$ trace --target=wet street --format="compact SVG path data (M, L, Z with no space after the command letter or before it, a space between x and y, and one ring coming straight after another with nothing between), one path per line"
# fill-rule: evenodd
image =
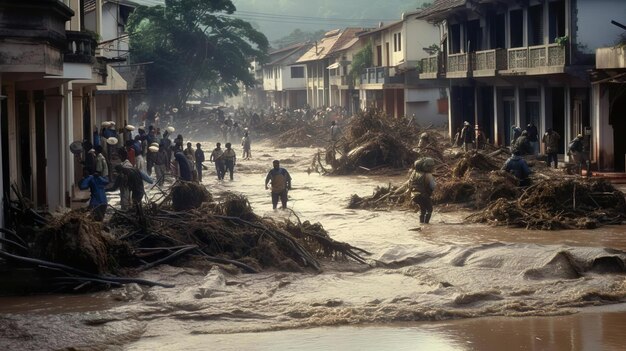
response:
M623 275L626 245L623 227L605 227L595 230L543 232L462 224L467 213L436 206L430 225L420 227L416 213L401 211L374 211L346 209L351 194L370 195L375 187L404 182L404 172L393 176L362 176L329 177L307 172L315 148L276 149L268 143L252 144L252 159L238 162L234 181L218 182L212 172L204 177L204 183L218 199L226 190L246 194L257 214L278 219L295 218L289 211L272 211L269 192L264 190L264 179L273 159L278 159L294 178L289 205L302 221L320 222L333 238L373 252L365 266L350 262L325 262L323 274L266 271L257 275L235 274L230 270L215 267L210 270L162 266L144 273L141 277L176 284L173 289L131 286L91 295L0 298L0 350L79 348L143 350L330 350L502 350L619 350L626 342L626 307L626 281ZM213 145L204 145L207 158Z

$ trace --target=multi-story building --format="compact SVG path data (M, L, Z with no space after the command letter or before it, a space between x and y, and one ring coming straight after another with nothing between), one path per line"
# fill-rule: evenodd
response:
M84 105L82 98L86 92L80 82L104 83L106 71L104 63L97 60L95 54L97 43L95 37L81 28L79 20L74 20L81 11L79 1L69 0L41 0L23 1L1 0L0 5L0 32L0 85L2 89L0 107L2 158L2 179L0 191L2 195L10 194L9 187L13 183L21 193L32 200L36 208L53 210L69 206L74 180L73 158L68 146L75 140L81 140L82 134L79 126L74 125L74 116L80 116Z
M306 69L306 65L295 63L312 45L309 43L297 43L284 48L274 50L269 52L269 62L263 65L263 88L266 94L267 101L274 107L299 108L303 107L307 103L306 80L305 75Z
M121 6L125 1L36 0L26 1L0 0L0 32L0 91L0 144L2 152L1 194L8 195L11 183L39 209L53 211L60 208L70 207L76 191L76 184L82 176L80 160L70 152L70 145L75 141L89 140L102 120L114 120L120 125L127 120L128 110L126 95L129 89L127 79L110 67L111 63L121 62L99 46L99 41L117 35L120 22L103 21L115 6ZM0 212L0 226L4 225L5 210ZM157 0L139 0L132 3L148 2ZM116 30L109 30L107 23L114 26Z
M129 97L134 94L141 94L145 92L145 64L130 64L129 49L129 36L126 30L126 24L131 13L139 6L163 5L164 0L85 0L84 17L84 25L87 30L99 34L100 40L98 48L98 55L104 58L107 63L107 79L106 84L96 86L94 94L94 126L98 126L104 121L114 121L119 125L131 121L128 108L129 104Z
M429 56L428 50L431 46L439 43L440 37L438 27L418 17L421 11L417 11L403 14L400 20L359 35L363 46L370 45L373 59L373 67L367 68L362 74L360 80L360 97L362 108L375 107L383 110L388 114L395 117L414 116L420 124L427 125L431 124L442 125L447 123L446 114L448 110L441 111L437 102L444 96L433 81L422 81L417 78L418 73L417 69L421 59Z
M315 42L295 63L306 65L306 80L307 102L312 108L327 107L334 105L338 106L342 105L341 98L342 94L339 93L339 88L335 89L334 100L331 94L331 78L330 71L335 69L335 75L332 80L336 87L342 86L347 87L348 85L337 81L336 76L341 77L347 70L348 60L344 59L346 50L356 43L355 37L365 29L360 28L345 28L327 32L321 40ZM338 74L336 70L341 67L343 73Z
M594 66L594 52L596 48L613 45L622 31L610 23L611 17L626 12L626 2L605 0L529 0L525 1L505 0L500 1L482 0L437 0L417 16L440 25L442 35L439 53L422 61L422 79L445 79L449 85L449 126L451 134L467 120L482 129L487 138L498 145L509 145L512 126L525 126L532 122L539 128L540 135L550 127L562 136L560 153L565 154L567 142L580 133L588 136L592 161L599 169L619 169L622 165L614 162L616 154L624 154L624 145L613 148L609 147L620 123L611 126L605 111L601 111L600 102L609 98L601 89L602 84L590 85L589 72Z

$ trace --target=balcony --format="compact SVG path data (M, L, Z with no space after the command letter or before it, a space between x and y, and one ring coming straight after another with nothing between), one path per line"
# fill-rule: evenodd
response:
M81 63L92 64L96 62L95 55L97 44L97 42L90 33L75 31L66 31L67 41L67 46L64 55L64 62L71 63Z
M447 61L447 65L446 78L466 78L471 75L469 70L470 64L470 55L466 53L460 53L458 54L452 54L448 55Z
M507 51L503 49L492 49L490 50L478 51L474 53L474 57L472 61L472 73L474 77L488 77L496 75L497 71L507 69Z
M389 84L404 84L404 76L395 76L395 69L388 67L370 67L372 68L367 68L363 74L361 74L360 84L382 84L380 85Z
M419 79L436 79L440 77L442 72L441 58L442 56L441 54L437 54L420 60L421 66L421 71L419 75Z
M525 75L523 74L533 75L557 73L563 73L566 62L566 54L565 47L558 44L543 45L508 49L507 54L508 66L507 70L502 72L503 74L514 75Z

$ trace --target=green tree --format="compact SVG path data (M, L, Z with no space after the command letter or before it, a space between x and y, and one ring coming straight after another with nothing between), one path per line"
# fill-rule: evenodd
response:
M354 83L356 80L365 69L372 66L373 60L372 43L370 42L356 53L353 57L349 74L350 80Z
M194 89L206 86L218 86L226 95L238 94L238 82L251 87L254 83L254 77L249 69L251 59L264 60L268 47L268 39L254 28L248 22L229 16L237 10L230 0L165 0L165 6L138 7L129 18L128 29L130 37L130 53L132 62L152 62L146 69L146 77L149 93L154 102L176 105L183 104Z

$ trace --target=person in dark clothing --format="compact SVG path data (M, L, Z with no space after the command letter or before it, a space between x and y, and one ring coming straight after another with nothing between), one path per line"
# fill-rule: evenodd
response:
M95 149L91 148L87 149L87 148L84 149L87 151L85 155L84 165L89 175L93 174L95 172L96 164L96 156Z
M537 155L539 150L538 137L538 132L537 128L534 124L534 122L530 122L527 126L526 129L528 140L532 149L532 155Z
M221 143L217 142L219 143L216 143L216 147L212 152L210 156L210 161L215 163L216 172L218 179L219 180L223 180L225 174L224 167L224 163L222 158L223 152L221 148Z
M558 133L551 128L549 128L546 132L542 138L543 143L545 144L545 148L547 156L547 166L550 167L552 162L554 162L554 168L558 168L558 154L557 156L559 146L560 136Z
M192 181L193 179L192 168L189 161L182 151L177 151L174 156L176 161L177 161L179 169L179 173L180 179L184 180L185 181Z
M472 147L474 139L474 132L469 122L465 121L463 129L461 131L461 138L463 145L463 149L466 153Z
M88 169L83 169L84 177L80 182L78 187L82 190L90 189L90 195L89 208L91 209L92 215L95 221L102 221L104 218L108 202L105 192L105 187L109 182L107 178L103 177L97 172L91 175L88 174Z
M164 182L167 166L169 166L167 154L166 150L164 145L160 145L154 161L156 176L158 185L161 186Z
M236 155L235 151L231 148L231 143L226 143L225 145L226 149L225 149L223 154L222 155L222 159L224 163L224 169L225 167L224 175L221 177L223 178L226 172L229 172L230 178L230 180L233 180L234 166L235 168L236 160Z
M201 144L197 142L196 146L197 148L195 151L195 163L197 172L197 176L198 182L202 182L202 176L203 164L202 164L205 160L205 156L204 152L201 148Z
M525 155L529 155L533 154L533 150L532 146L528 140L527 131L523 131L520 136L517 140L513 148L513 149L518 151L521 156Z
M513 134L512 136L510 146L511 144L511 149L515 148L516 143L522 132L521 128L520 128L516 126L512 126L512 130Z
M530 181L529 176L531 172L525 160L521 156L519 150L514 150L512 156L507 160L502 168L502 170L506 171L513 174L519 181L520 186L526 186L530 185Z
M585 149L583 141L583 134L578 134L576 138L571 141L568 146L568 154L572 156L573 160L577 167L577 174L582 175L582 170L584 166L586 170L586 176L591 177L590 162L588 153Z
M121 187L125 187L130 191L132 202L136 205L141 205L141 202L145 193L143 182L145 181L151 184L154 182L146 174L135 168L125 167L121 165L116 165L115 170L118 175L115 182L112 187L106 190L108 192L116 191Z
M287 170L280 167L279 160L273 160L273 167L268 173L265 180L265 189L268 190L268 184L272 183L271 184L271 193L273 209L277 208L278 201L280 197L282 206L282 210L287 208L288 192L291 188L291 177Z
M436 187L436 183L432 173L434 166L434 160L431 158L423 158L416 161L409 181L411 191L412 201L420 207L420 223L428 224L430 220L433 210L433 206L431 197Z

